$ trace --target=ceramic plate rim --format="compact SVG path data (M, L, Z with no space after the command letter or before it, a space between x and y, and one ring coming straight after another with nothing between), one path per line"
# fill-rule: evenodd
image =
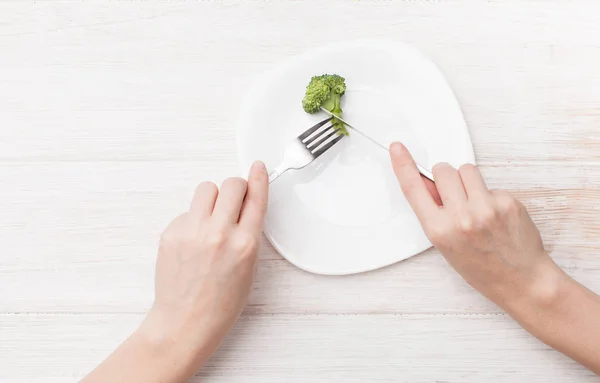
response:
M243 98L236 124L236 147L238 155L238 164L243 177L247 176L248 166L242 159L243 146L241 140L241 130L245 127L243 122L250 112L250 100L254 98L253 96L263 91L265 87L255 86L270 78L275 78L276 74L292 64L295 60L304 60L310 57L315 56L333 46L339 48L343 46L352 47L365 45L389 50L398 49L406 49L430 63L432 67L443 80L445 85L451 93L465 124L467 137L471 141L470 133L464 117L464 113L454 91L437 65L430 59L413 46L405 42L376 39L357 39L321 45L290 56L276 62L256 76L251 83L249 90ZM414 245L415 251L411 251L412 255L399 259L375 264L371 267L354 269L350 268L337 271L325 271L311 268L296 262L297 256L290 250L284 252L280 243L272 236L266 223L262 232L275 250L286 260L299 269L315 274L336 276L358 274L371 271L389 266L417 255L431 248L433 244L428 240L426 246L421 250L421 246ZM469 162L475 163L474 153L471 146Z

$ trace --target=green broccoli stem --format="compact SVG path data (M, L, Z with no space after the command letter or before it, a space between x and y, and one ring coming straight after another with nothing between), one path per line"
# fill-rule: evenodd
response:
M329 109L331 113L337 116L342 117L341 101L341 96L336 94L333 98L334 105L332 109ZM350 135L346 127L343 122L338 119L334 117L332 120L332 124L334 128L339 133L337 134Z

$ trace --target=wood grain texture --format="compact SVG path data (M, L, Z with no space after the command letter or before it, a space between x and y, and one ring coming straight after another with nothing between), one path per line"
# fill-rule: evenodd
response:
M447 76L461 102L473 136L478 161L482 164L555 160L598 160L600 133L596 128L600 123L600 78L597 64L600 60L600 4L592 2L507 2L492 4L477 2L328 2L216 5L209 3L148 5L115 4L91 7L64 4L19 6L12 4L0 5L4 21L0 28L0 102L3 106L0 159L57 160L137 160L180 159L204 161L235 157L234 128L238 107L253 77L278 61L325 42L342 38L336 25L344 25L344 38L388 38L408 41L429 55ZM335 26L328 22L331 14L337 15ZM316 4L322 10L315 15Z
M195 184L207 178L218 182L238 172L234 126L240 104L253 77L279 61L315 46L342 39L383 38L410 42L434 60L445 73L459 99L470 128L478 161L491 187L511 190L526 203L556 261L579 281L600 292L600 198L600 4L596 1L412 1L360 2L315 0L299 2L100 2L81 4L62 2L0 2L0 320L0 382L61 382L79 379L133 330L152 301L154 260L158 236L170 219L186 208ZM262 248L256 284L244 316L223 347L194 381L227 382L362 382L366 381L397 382L590 382L594 379L588 371L537 342L465 284L433 250L398 264L369 273L346 277L320 277L295 269L267 244Z
M230 165L226 163L208 169L193 162L100 162L10 163L0 169L0 212L0 238L6 255L0 264L0 281L14 290L0 301L0 312L142 312L148 308L153 298L153 271L158 238L170 219L185 210L198 179L213 179L218 182ZM336 278L311 275L293 267L265 243L248 312L276 313L309 312L349 313L354 312L498 312L496 308L472 291L446 264L437 252L432 251L402 263L372 273ZM514 192L526 203L556 261L572 275L596 291L600 291L600 260L593 255L600 253L599 221L600 165L557 164L552 167L545 165L511 167L505 166L483 166L483 171L491 186L503 186ZM554 180L556 172L563 176Z
M443 316L421 315L262 315L241 318L218 352L192 382L424 382L528 382L532 383L573 382L583 383L598 381L596 376L531 337L504 315ZM2 315L0 319L0 327L4 338L0 346L0 380L15 383L73 381L82 377L133 331L142 319L140 315Z

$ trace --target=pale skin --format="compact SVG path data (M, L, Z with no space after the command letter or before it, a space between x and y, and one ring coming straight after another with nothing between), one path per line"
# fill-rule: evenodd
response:
M257 253L268 197L268 176L263 163L257 163L252 166L247 182L241 179L228 179L218 190L215 184L205 183L198 186L189 210L174 220L164 232L160 243L156 267L155 302L142 324L118 349L85 378L84 382L119 382L178 383L187 382L215 351L238 318L246 302L253 281L257 260ZM523 205L508 193L489 189L476 166L466 164L457 170L446 164L437 164L433 170L435 184L421 177L410 154L401 144L395 143L390 148L392 164L402 190L431 241L454 269L473 287L508 313L525 329L545 343L600 375L600 297L572 279L559 268L545 250L538 230Z

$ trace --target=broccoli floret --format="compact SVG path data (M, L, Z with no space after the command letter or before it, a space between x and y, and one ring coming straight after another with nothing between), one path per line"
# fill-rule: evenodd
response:
M302 106L307 113L315 113L319 111L321 106L337 116L342 117L342 110L340 105L341 97L345 93L346 89L345 79L338 75L331 75L326 74L319 76L313 76L306 89L305 95L302 101ZM333 117L332 124L339 134L349 135L345 125L339 120Z
M302 105L305 111L312 114L318 112L320 109L320 107L330 95L330 88L320 77L313 77L310 82L306 89L305 97L302 101Z

